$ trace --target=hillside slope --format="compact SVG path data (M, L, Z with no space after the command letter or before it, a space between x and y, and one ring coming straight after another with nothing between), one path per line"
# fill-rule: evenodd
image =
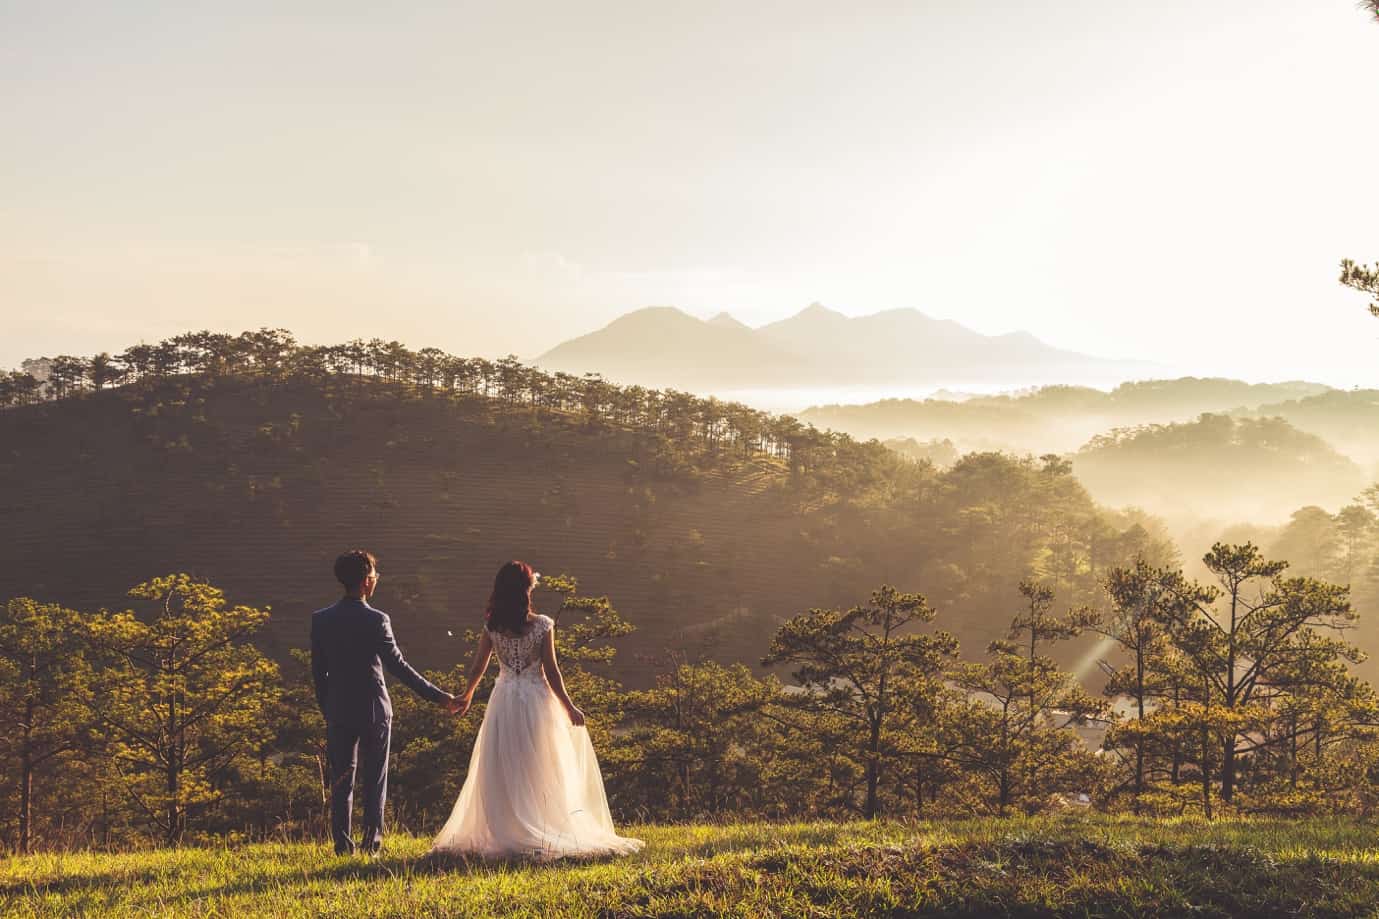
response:
M367 546L380 555L384 579L375 603L393 615L403 647L418 666L449 667L470 653L462 632L478 625L496 568L510 557L528 559L542 571L574 573L586 594L607 594L639 631L628 639L620 673L637 669L636 656L688 644L734 659L758 657L773 620L830 599L829 583L806 575L814 551L801 545L800 523L785 504L762 493L781 473L761 463L703 477L694 487L639 483L628 438L598 438L560 429L537 432L489 414L484 406L382 396L337 403L309 385L259 392L247 385L225 385L149 404L118 393L0 413L0 504L9 530L0 596L35 595L81 608L119 605L124 589L154 573L186 569L224 587L233 601L274 606L265 646L278 657L305 644L308 614L337 596L329 564L344 547ZM839 593L855 601L865 579Z
M309 613L337 596L329 563L345 547L367 546L379 554L384 578L376 603L393 615L404 649L420 666L445 669L467 658L464 630L478 626L495 570L507 558L524 558L546 573L572 573L585 594L605 594L638 631L621 642L616 674L633 686L649 682L666 650L755 664L780 622L810 608L858 605L884 582L924 593L940 613L935 625L953 632L972 657L1005 632L1019 604L1018 581L1044 577L1067 605L1097 602L1104 572L1143 551L1167 563L1174 552L1149 521L1101 512L1065 468L994 454L972 454L943 471L904 460L879 446L801 433L801 455L789 462L703 437L623 426L498 397L428 395L407 387L346 377L319 381L185 375L0 412L0 507L9 526L7 563L0 571L0 597L27 595L84 609L122 607L125 589L151 576L183 569L221 586L232 601L274 607L262 645L279 660L306 644Z

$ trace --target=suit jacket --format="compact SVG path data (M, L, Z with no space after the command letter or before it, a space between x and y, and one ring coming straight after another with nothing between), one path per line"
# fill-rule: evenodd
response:
M389 617L363 600L345 597L332 606L313 612L311 627L312 674L318 703L328 723L352 726L364 726L392 719L392 706L383 675L384 667L419 695L432 702L444 702L448 695L426 679L405 661L393 635Z

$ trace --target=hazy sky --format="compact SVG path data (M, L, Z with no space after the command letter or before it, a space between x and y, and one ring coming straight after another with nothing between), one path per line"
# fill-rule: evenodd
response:
M1349 0L786 3L171 3L0 2L0 305L5 315L0 367L40 353L110 350L189 329L285 326L312 343L381 336L468 354L534 354L643 305L674 305L704 317L725 309L752 325L784 317L817 300L851 315L909 306L991 333L1025 329L1056 345L1107 356L1175 360L1185 369L1265 379L1300 377L1379 386L1379 324L1334 279L1341 256L1378 261L1379 29Z

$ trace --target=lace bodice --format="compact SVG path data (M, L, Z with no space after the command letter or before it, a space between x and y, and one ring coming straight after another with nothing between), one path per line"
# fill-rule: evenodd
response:
M490 632L495 654L500 663L499 678L520 678L539 681L544 680L541 665L541 646L545 635L554 625L553 619L544 615L538 615L529 622L527 629L522 635L514 636L494 631Z

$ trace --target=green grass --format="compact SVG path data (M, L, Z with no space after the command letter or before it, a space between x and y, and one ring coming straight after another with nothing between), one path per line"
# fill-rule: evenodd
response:
M1379 913L1379 842L1371 825L1355 821L1165 822L1086 818L921 823L655 826L629 829L648 843L643 854L620 860L546 865L437 862L426 857L428 840L394 835L380 858L336 858L321 844L274 844L103 854L37 855L0 862L0 916L125 915L264 916L771 916L1046 915L1347 916Z

